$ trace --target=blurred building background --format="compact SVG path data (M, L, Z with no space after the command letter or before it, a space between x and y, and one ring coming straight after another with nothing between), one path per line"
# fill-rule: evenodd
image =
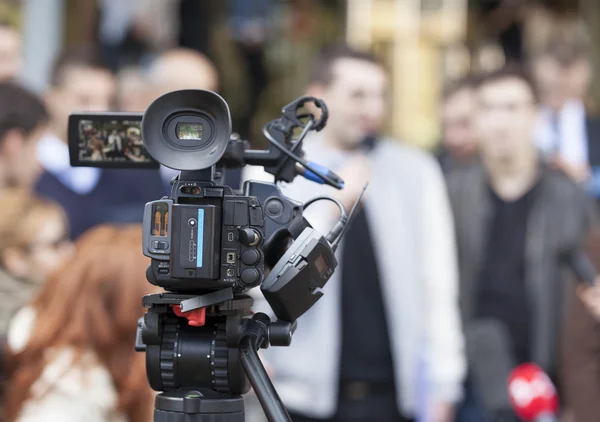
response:
M253 99L252 79L244 69L235 38L231 2L216 0L151 0L147 1L73 0L1 0L0 19L19 25L24 35L25 82L40 92L47 82L49 67L54 57L64 46L83 44L109 46L118 42L121 54L143 62L154 52L177 44L196 48L204 52L217 63L222 76L221 91L231 106L233 117L252 115L252 134L258 139L260 123L277 113L280 106L299 94L311 59L319 48L336 40L345 39L355 45L374 49L392 71L392 108L387 125L393 134L406 141L432 148L439 137L438 106L442 86L446 80L459 77L471 70L487 69L499 66L508 58L521 58L532 51L550 28L582 19L592 40L599 38L600 3L594 0L271 0L258 2L266 11L266 35L260 46L264 55L265 89L261 91L259 102ZM600 91L596 85L590 94L590 103L598 103ZM598 54L594 52L594 65L600 64ZM255 113L248 109L259 107Z
M263 123L279 116L281 107L303 94L316 53L325 46L341 40L374 52L389 71L391 83L385 130L391 137L437 152L442 135L441 112L444 88L465 76L500 68L510 62L530 65L534 57L547 49L550 39L575 40L567 46L585 42L585 63L589 52L592 65L591 87L586 93L580 115L575 116L583 126L597 117L600 105L600 55L596 47L600 41L600 0L0 0L0 64L18 49L1 30L16 27L21 35L23 65L18 73L19 81L40 95L47 94L54 60L68 47L81 47L98 50L106 63L118 74L119 87L126 98L134 98L134 92L150 91L152 72L144 73L161 53L178 46L199 51L215 63L219 76L218 90L230 106L235 130L258 148L266 146L261 131ZM585 178L593 175L596 199L600 199L600 152L594 145L600 131L600 123L594 122L595 131L584 135L568 127L567 140L581 141L590 152L586 159ZM467 124L463 115L452 118L462 135L471 124L470 100L467 100ZM250 395L249 414L259 422L264 415ZM129 102L141 112L148 98ZM149 195L150 182L146 179L144 189L135 189ZM156 187L162 191L161 176L156 174ZM598 344L591 346L597 362ZM115 207L115 215L126 215ZM135 204L133 215L142 208ZM468 154L477 155L474 146ZM544 205L553 210L554 204ZM589 412L595 419L598 413Z

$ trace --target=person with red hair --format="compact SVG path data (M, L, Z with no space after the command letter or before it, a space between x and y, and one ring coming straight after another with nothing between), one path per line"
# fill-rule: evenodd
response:
M100 226L83 235L77 242L74 255L48 281L33 302L16 314L9 328L7 360L8 378L4 406L6 422L60 421L65 422L148 422L152 420L153 394L146 379L144 354L136 353L134 349L137 321L144 313L141 297L156 290L144 277L149 260L141 254L142 231L140 226L126 226L122 227Z

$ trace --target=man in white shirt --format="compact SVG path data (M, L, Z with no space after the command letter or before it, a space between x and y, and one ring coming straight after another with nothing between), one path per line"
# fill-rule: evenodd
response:
M345 187L340 191L299 178L282 189L284 195L302 202L321 195L336 196L348 210L357 199L366 181L369 186L337 253L339 266L324 290L324 295L300 320L290 347L266 349L265 358L273 372L275 386L295 422L408 421L453 422L453 406L461 397L465 363L457 297L458 280L452 218L442 173L435 159L424 152L379 135L387 106L388 78L383 68L372 55L343 46L335 46L322 52L314 66L307 94L323 99L329 111L329 118L325 129L306 138L304 148L307 158L327 167L344 179ZM305 214L309 222L324 234L339 215L315 203ZM247 166L245 179L261 178L261 173Z

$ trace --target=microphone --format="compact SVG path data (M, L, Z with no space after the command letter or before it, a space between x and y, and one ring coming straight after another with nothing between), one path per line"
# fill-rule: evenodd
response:
M572 250L563 254L563 260L571 269L580 281L587 283L585 284L593 285L597 274L597 271L586 254L582 252L578 247Z
M514 419L511 402L506 387L506 381L516 364L512 351L512 342L506 327L502 322L492 318L475 320L465 325L466 352L472 378L488 413L492 414L495 420L507 420Z
M519 366L513 370L508 379L508 391L513 408L519 417L528 422L558 422L557 416L559 405L556 389L550 379L539 366L531 363L527 363Z

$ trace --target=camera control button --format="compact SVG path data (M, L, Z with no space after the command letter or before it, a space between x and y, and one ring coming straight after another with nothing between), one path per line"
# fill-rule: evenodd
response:
M260 234L255 230L251 228L240 228L239 231L239 238L241 243L248 246L255 246L259 244L261 240Z
M271 199L267 202L266 206L266 210L269 216L274 217L276 217L282 214L284 209L283 203L278 199Z
M161 241L153 241L152 247L156 250L167 250L169 246L168 243L169 242Z
M250 249L243 252L241 258L243 264L250 266L255 264L259 261L260 257L258 251L251 249Z
M257 270L252 268L249 268L242 271L241 276L241 281L246 285L252 285L257 284L260 278L260 274Z

